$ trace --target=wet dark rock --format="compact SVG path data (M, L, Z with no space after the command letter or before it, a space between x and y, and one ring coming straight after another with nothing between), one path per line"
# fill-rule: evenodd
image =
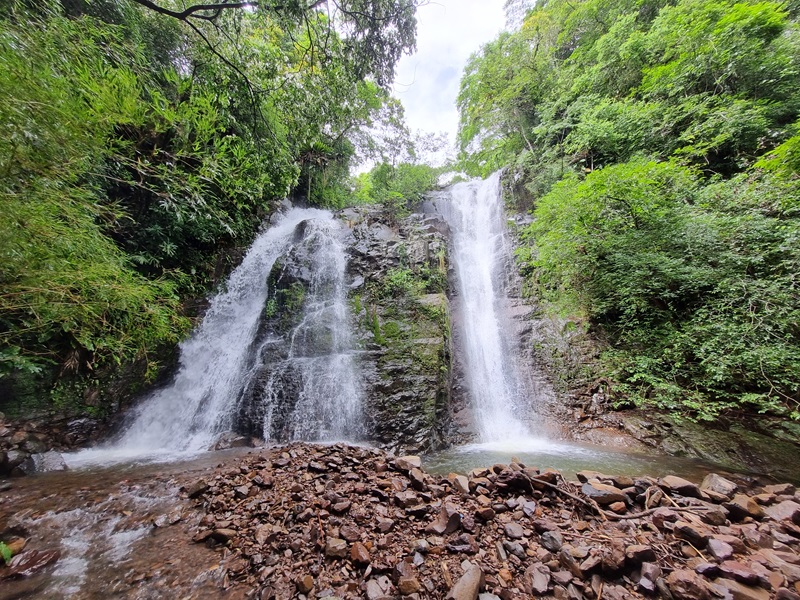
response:
M60 559L61 555L60 551L56 550L48 550L44 551L36 550L28 550L14 556L9 563L7 569L0 571L0 579L8 579L18 577L29 577L46 567L54 563Z
M448 269L448 242L443 232L448 228L438 217L413 215L401 220L388 219L379 208L359 207L347 211L349 256L348 275L354 281L366 281L365 285L350 290L350 298L357 301L352 317L355 327L353 332L356 343L369 350L359 360L364 381L369 438L399 452L416 453L444 446L446 439L457 439L452 413L451 388L452 352L449 326L449 302L445 290L433 289L415 298L381 293L382 282L392 270L407 268L416 273L446 274Z
M540 543L544 548L554 553L560 550L564 543L563 537L559 531L555 530L547 531L541 534Z
M212 447L211 450L219 451L233 448L246 447L252 447L253 445L251 438L232 432L228 432L221 435Z
M30 475L34 473L41 473L55 471L67 471L68 467L62 456L59 452L51 451L47 452L32 454L17 467L21 471L26 475Z

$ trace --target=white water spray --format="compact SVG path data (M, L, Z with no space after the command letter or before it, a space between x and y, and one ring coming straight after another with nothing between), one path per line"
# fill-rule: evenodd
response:
M308 220L319 231L333 228L333 216L328 210L294 208L256 239L240 266L233 271L225 288L213 298L200 326L180 347L180 365L172 383L154 392L135 409L130 424L116 441L109 445L83 451L67 458L71 466L140 459L160 458L171 460L179 456L208 450L220 434L233 428L236 415L236 404L253 366L253 349L267 295L267 277L276 261L293 246L297 225ZM336 264L335 287L342 290L333 306L338 315L343 310L344 264ZM325 387L326 399L335 405L337 390L328 383L311 381L310 388ZM326 408L346 420L355 418L352 410L339 411L335 408ZM305 393L298 401L299 406L307 406L308 396L321 397L319 392ZM340 352L328 367L333 370L341 360ZM355 386L353 370L343 374ZM354 396L348 392L345 405L351 406ZM322 273L314 276L324 279L332 276ZM350 339L335 343L338 349ZM321 306L313 305L310 310L322 310ZM345 261L342 251L336 260ZM302 436L305 430L299 430L296 437ZM308 419L318 418L306 413ZM334 379L340 375L328 374Z
M287 358L269 367L270 373L263 395L264 417L263 436L266 441L273 437L279 398L286 392L287 382L293 379L300 382L299 393L291 415L283 427L283 437L290 440L339 441L355 441L363 436L360 387L353 351L353 344L347 300L346 272L347 258L344 247L338 235L339 222L317 220L308 224L303 242L303 259L311 277L305 288L304 311L299 323L289 334Z
M465 373L475 422L481 442L501 442L529 438L531 434L520 415L530 416L526 387L520 376L511 342L509 318L504 311L504 291L508 277L507 267L511 254L511 247L506 236L499 173L495 173L489 179L456 184L436 198L435 204L451 227L454 248L453 257L459 288L462 346L465 362Z

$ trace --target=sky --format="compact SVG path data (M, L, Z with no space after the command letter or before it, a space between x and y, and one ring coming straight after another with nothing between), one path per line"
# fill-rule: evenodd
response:
M431 0L429 4L418 8L417 52L400 60L396 73L394 91L405 107L407 122L412 131L421 130L428 132L447 132L451 144L455 142L458 123L458 113L455 105L463 69L470 55L479 50L482 45L495 38L505 25L503 6L505 0Z

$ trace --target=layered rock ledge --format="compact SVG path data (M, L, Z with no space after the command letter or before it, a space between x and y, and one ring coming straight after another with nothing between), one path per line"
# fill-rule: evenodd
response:
M253 598L367 598L374 600L397 598L511 599L537 597L606 600L654 597L685 599L800 599L800 495L791 484L745 489L714 473L699 484L672 476L661 478L608 476L595 472L581 472L578 482L567 482L556 470L539 470L516 462L474 470L468 475L433 476L423 471L418 457L395 457L378 450L358 447L294 444L268 452L245 456L182 490L204 513L193 540L218 549L226 572L222 584L231 591L238 588Z

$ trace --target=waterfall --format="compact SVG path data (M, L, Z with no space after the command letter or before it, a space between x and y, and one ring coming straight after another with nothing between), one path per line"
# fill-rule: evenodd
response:
M435 206L449 224L452 232L453 258L458 285L460 316L459 336L465 376L476 427L482 442L500 442L530 437L530 432L519 415L530 416L531 409L526 388L520 374L510 333L512 329L505 308L505 290L508 283L512 249L507 237L500 187L500 174L496 173L486 180L458 183L436 197Z
M291 439L341 439L356 432L361 421L356 369L350 354L350 339L346 329L347 316L345 275L346 259L342 245L334 238L339 224L328 210L293 208L258 236L242 262L231 274L224 288L213 298L201 323L189 338L180 345L180 363L172 382L144 399L129 416L127 426L116 441L102 447L79 452L68 460L71 466L159 456L166 458L208 450L221 433L236 429L242 395L258 368L262 349L275 341L274 337L259 339L263 326L269 275L279 261L300 246L306 248L311 281L298 326L291 332L290 351L285 363L300 374L301 384L296 390ZM267 394L262 399L263 430L269 438L275 398Z
M305 228L305 238L286 256L287 264L282 268L302 272L305 277L303 311L297 324L281 336L269 335L262 345L259 361L253 369L264 374L265 383L262 391L256 393L257 403L256 412L261 412L264 439L333 441L359 439L363 435L359 381L353 355L353 344L347 300L346 270L347 260L344 246L338 236L339 221L310 221ZM281 410L283 400L287 395L291 396L292 408ZM272 348L282 347L281 358L276 358ZM253 379L253 388L258 383Z

